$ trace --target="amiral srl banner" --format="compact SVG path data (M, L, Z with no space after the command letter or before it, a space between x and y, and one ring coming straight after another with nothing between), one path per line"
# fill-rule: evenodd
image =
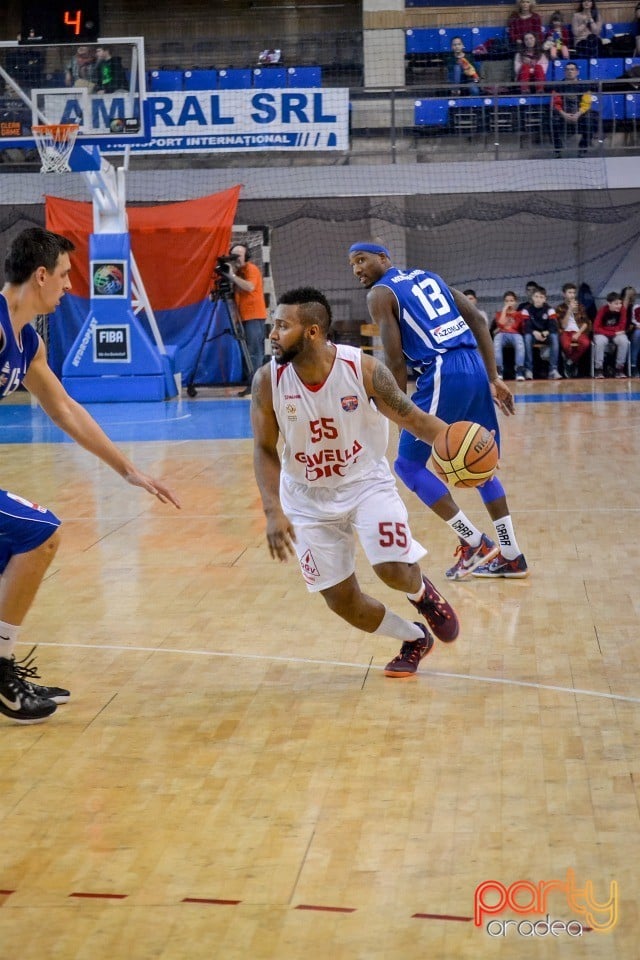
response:
M345 88L295 89L200 91L152 93L146 97L151 136L146 143L130 143L131 151L140 154L217 151L221 152L282 150L287 151L349 150L349 91ZM90 102L92 130L106 133L117 128L117 122L126 115L125 97L92 95ZM71 90L63 109L62 123L76 122L81 111L81 103ZM124 140L101 145L103 153L121 152L128 143Z

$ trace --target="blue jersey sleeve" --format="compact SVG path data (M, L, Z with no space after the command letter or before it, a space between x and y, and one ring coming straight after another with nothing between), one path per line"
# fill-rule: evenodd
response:
M458 348L475 348L476 344L473 334L456 306L451 290L439 276L419 269L404 271L392 268L377 282L391 289L397 300L403 350L408 360L414 364L421 364L433 360L436 356Z

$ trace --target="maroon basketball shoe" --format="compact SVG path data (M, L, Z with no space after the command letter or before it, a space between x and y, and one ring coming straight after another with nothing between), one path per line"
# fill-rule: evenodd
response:
M403 642L400 653L387 664L384 670L385 676L396 678L408 677L415 674L420 662L432 649L434 642L433 638L426 628L421 624L415 623L424 633L424 638L413 641Z
M410 601L426 620L429 626L437 638L443 642L448 643L456 639L459 632L459 623L456 613L450 605L427 578L423 574L424 594L419 601Z

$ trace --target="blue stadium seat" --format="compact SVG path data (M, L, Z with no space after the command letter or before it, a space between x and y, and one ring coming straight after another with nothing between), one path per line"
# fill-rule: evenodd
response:
M620 36L633 33L634 26L632 22L624 22L614 23L608 22L603 24L601 35L602 39L611 40L616 36Z
M194 70L188 70L184 72L184 90L216 90L218 86L218 72L214 69L196 69Z
M442 41L439 29L435 28L406 29L405 40L405 51L407 54L416 53L440 53L442 49L441 45Z
M282 88L287 86L287 75L286 68L280 67L259 67L253 69L252 73L253 83L253 87L261 89Z
M415 101L414 108L414 124L417 126L446 126L449 120L448 111L448 104L446 100L442 99L423 99Z
M640 93L624 94L625 102L625 116L627 120L632 120L636 121L640 120Z
M472 96L466 96L462 97L453 97L448 99L447 103L450 108L480 108L492 105L494 102L494 98L480 96L476 97Z
M180 70L154 70L150 72L149 81L149 89L151 92L164 91L181 91L183 88L183 72Z
M322 86L321 66L304 66L302 67L291 67L287 68L287 85L290 87L318 88Z
M624 59L624 70L625 72L631 69L631 67L636 66L636 67L640 66L640 57L628 57Z
M471 50L483 45L492 40L505 38L506 32L505 27L499 26L494 26L490 27L475 27L471 28Z
M622 76L624 69L624 62L622 58L591 58L589 61L589 80L602 80L615 79Z
M451 48L451 40L455 37L461 37L463 41L465 49L469 52L471 52L473 44L472 32L471 28L453 27L441 28L439 30L441 45L441 52L449 52Z
M252 73L250 68L230 68L228 69L222 69L218 71L218 85L219 89L250 89L252 85Z
M501 95L496 98L499 107L506 107L542 106L549 103L549 96L542 94L533 94L531 95Z
M603 120L621 120L625 119L625 103L623 94L610 94L606 93L601 96L601 108L600 112Z

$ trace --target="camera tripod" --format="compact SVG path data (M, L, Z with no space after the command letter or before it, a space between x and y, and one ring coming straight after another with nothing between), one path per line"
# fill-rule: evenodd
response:
M186 392L189 397L195 397L197 393L194 383L200 361L205 345L227 335L233 336L239 344L244 363L248 373L250 383L253 376L254 370L247 344L242 322L238 318L235 304L231 295L219 285L211 291L210 298L212 304L207 327L204 333L191 375L186 386ZM228 327L210 337L210 333L216 314L216 309L219 304L224 308L226 318L228 322Z

